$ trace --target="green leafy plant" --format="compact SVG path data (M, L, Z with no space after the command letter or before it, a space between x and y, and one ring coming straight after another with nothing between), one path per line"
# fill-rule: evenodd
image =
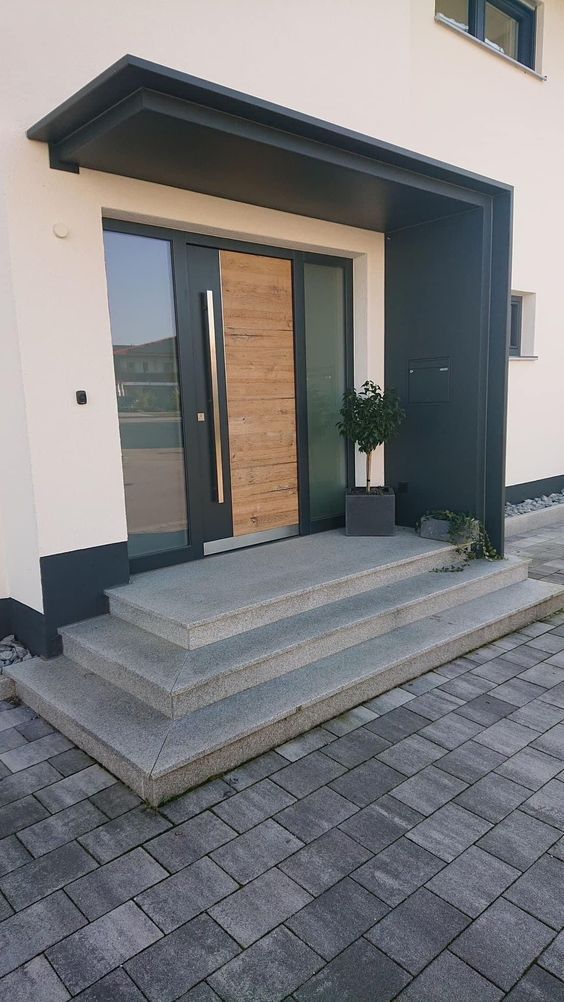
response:
M494 560L502 559L493 546L482 522L475 516L469 513L454 512L449 510L434 510L427 512L417 520L415 527L418 532L424 518L432 518L449 522L449 540L454 547L457 555L461 558L461 562L437 569L441 571L462 571L471 560L478 559Z
M365 381L359 391L353 388L346 390L343 396L343 402L340 412L341 420L336 424L340 434L353 442L366 457L366 491L371 492L371 465L372 455L376 448L388 441L396 435L405 416L405 412L402 407L396 390L392 389L383 390L372 381Z

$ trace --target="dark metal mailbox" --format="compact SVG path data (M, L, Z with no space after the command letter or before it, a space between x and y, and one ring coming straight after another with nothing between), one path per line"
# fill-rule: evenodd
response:
M413 359L408 361L408 403L433 403L450 402L450 357L445 357L435 358Z

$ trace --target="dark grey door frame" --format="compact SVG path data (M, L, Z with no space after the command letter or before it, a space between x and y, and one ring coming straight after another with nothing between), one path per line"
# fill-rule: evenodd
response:
M130 559L131 572L140 572L201 558L204 554L204 528L202 515L205 502L204 493L209 485L209 475L201 476L201 471L209 470L209 457L204 453L209 440L197 418L197 402L202 396L197 374L206 362L193 334L202 320L194 312L202 308L190 287L189 253L199 248L217 251L222 249L291 260L293 278L294 336L296 390L296 416L300 536L342 525L345 519L338 517L316 521L311 519L309 499L308 429L306 366L305 315L303 269L304 263L339 264L343 268L345 288L345 356L346 386L352 386L354 377L353 338L353 283L352 260L242 241L218 238L164 227L105 218L103 222L103 229L166 240L171 244L174 292L178 335L177 340L185 466L189 545L179 549ZM228 446L227 430L223 426L224 458L224 483L226 487L226 503L230 500ZM354 484L354 450L347 446L347 485ZM209 277L213 285L213 271Z

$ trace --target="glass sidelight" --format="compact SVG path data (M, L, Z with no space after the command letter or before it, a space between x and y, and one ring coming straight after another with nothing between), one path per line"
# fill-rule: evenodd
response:
M104 240L116 388L124 477L130 558L134 558L187 547L188 528L184 450L177 348L177 329L174 297L171 243L164 239L106 230Z

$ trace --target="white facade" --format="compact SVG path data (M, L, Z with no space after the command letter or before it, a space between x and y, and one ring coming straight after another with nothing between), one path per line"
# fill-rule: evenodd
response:
M384 312L384 235L89 170L76 174L48 169L48 146L26 139L27 128L127 52L357 131L515 186L512 289L534 295L533 359L510 360L507 484L517 484L564 475L562 372L564 368L564 340L561 329L561 232L564 225L564 201L559 194L564 162L564 1L548 0L539 7L539 74L530 73L435 20L435 0L209 0L204 5L193 0L97 0L96 4L66 0L27 0L4 11L1 51L0 235L1 341L0 450L10 475L0 478L0 593L42 612L39 557L123 541L127 534L102 236L102 217L113 217L354 258L355 378L383 380ZM75 390L86 389L90 405L77 408Z

